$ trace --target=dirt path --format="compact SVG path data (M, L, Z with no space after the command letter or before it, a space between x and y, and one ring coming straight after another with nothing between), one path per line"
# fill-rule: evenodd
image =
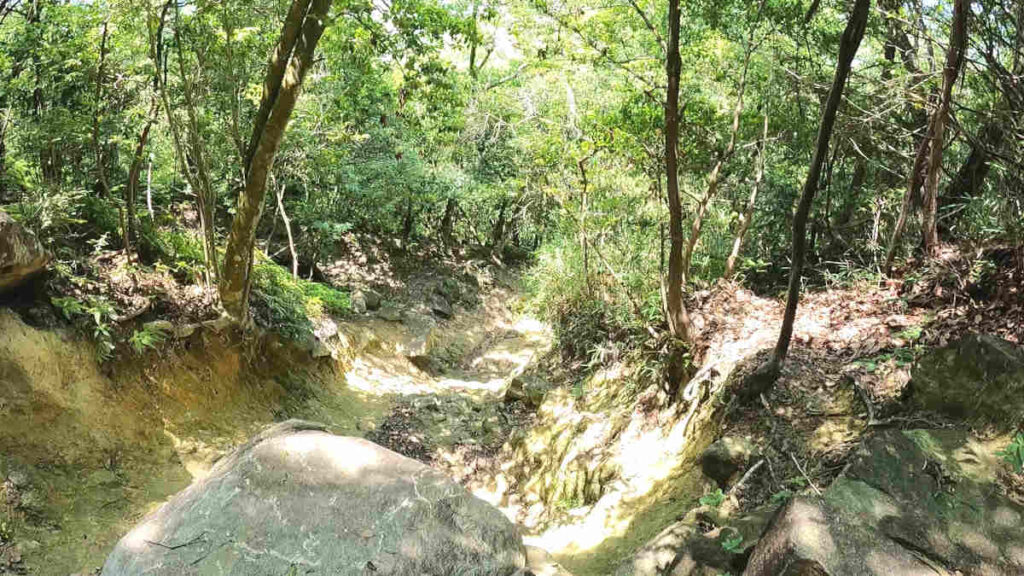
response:
M436 455L444 444L466 446L482 438L499 439L496 407L502 406L498 395L507 377L522 370L551 344L546 326L513 311L517 295L499 286L481 294L480 304L443 322L407 305L396 316L364 316L339 321L332 341L337 359L311 359L309 352L269 342L253 346L211 331L198 331L189 338L142 355L127 356L104 366L96 362L92 344L70 332L32 328L15 315L0 310L0 441L0 576L90 574L98 568L116 540L141 518L192 481L205 475L216 460L267 424L292 417L320 421L338 434L380 436L393 414L417 402L445 406L445 411L418 410L431 415L436 435L429 441ZM442 425L437 413L448 417Z

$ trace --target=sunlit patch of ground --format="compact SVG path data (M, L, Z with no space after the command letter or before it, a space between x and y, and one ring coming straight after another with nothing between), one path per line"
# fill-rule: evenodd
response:
M406 355L419 336L402 323L373 318L340 325L343 350L336 362L311 360L308 353L270 341L242 345L216 333L200 331L188 340L141 356L127 356L103 369L95 363L93 346L75 337L28 327L12 313L0 312L0 483L10 475L19 481L3 494L16 504L0 503L0 516L21 551L24 569L35 576L62 576L97 569L117 539L142 517L194 480L207 474L215 461L268 423L294 417L320 421L339 434L368 434L400 398L414 396L463 395L493 402L507 374L520 370L551 343L545 326L509 312L510 294L497 294L449 322L437 322L430 337L431 353L448 354L461 363L447 374L432 374L418 368Z
M697 455L724 430L787 443L788 453L769 453L770 463L751 483L751 501L766 499L802 474L788 456L800 462L812 482L826 484L866 426L866 409L850 382L857 382L880 411L906 384L906 357L927 317L881 288L811 294L801 303L791 358L778 384L766 397L771 413L758 403L738 407L717 393L735 370L775 343L782 305L733 286L715 290L691 303L699 330L699 403L658 401L653 390L634 390L634 366L616 362L598 369L579 389L555 388L535 415L519 403L503 404L500 395L510 378L531 371L551 347L551 332L540 322L511 311L514 295L499 289L485 294L479 306L446 322L366 319L341 324L339 361L318 363L283 350L243 350L216 336L199 334L189 349L175 348L118 365L112 374L101 373L84 345L24 326L10 316L0 331L0 356L17 362L0 365L0 374L17 376L27 384L0 400L0 473L15 465L34 470L31 484L48 487L36 522L18 516L15 537L40 544L25 555L33 574L61 576L98 566L114 541L145 513L207 471L214 460L268 422L294 417L322 421L334 432L393 439L461 481L531 531L527 541L547 549L578 576L610 574L616 565L689 509L708 486L695 465ZM251 374L247 367L254 359L267 368ZM412 420L423 429L401 428Z
M693 303L702 363L696 379L705 381L698 406L686 401L663 405L651 414L643 400L627 393L634 367L617 364L596 372L577 395L564 391L549 394L533 426L514 451L501 456L511 461L495 479L477 478L480 493L531 530L528 542L546 549L578 576L607 574L645 542L694 505L696 499L711 488L695 463L700 452L727 428L730 434L749 435L788 443L786 453L771 452L772 470L756 478L751 505L764 501L801 473L787 455L798 459L814 483L827 483L866 428L865 407L849 383L851 378L863 383L868 393L882 398L882 390L871 387L873 382L905 382L904 367L891 360L894 353L912 344L913 332L928 320L923 310L909 310L890 291L871 287L808 295L800 305L791 359L777 386L767 395L771 416L759 402L749 406L728 405L729 395L716 394L739 366L749 369L756 353L774 346L781 320L782 304L733 286L721 287ZM864 361L886 353L874 367ZM778 422L774 438L768 429L773 420Z

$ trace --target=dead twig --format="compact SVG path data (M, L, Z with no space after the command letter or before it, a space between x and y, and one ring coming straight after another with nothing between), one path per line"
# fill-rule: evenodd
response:
M810 486L819 497L821 497L822 493L816 486L794 455L791 453L787 452L791 459Z
M739 506L737 495L742 489L744 485L761 466L766 462L766 458L763 458L752 466L729 491L729 497L733 505L738 508Z

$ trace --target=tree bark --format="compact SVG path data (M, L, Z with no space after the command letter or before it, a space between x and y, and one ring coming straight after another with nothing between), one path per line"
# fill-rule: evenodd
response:
M863 37L869 13L870 0L856 0L848 22L841 39L835 75L822 116L815 149L793 221L792 260L785 314L769 372L776 378L787 356L792 336L794 322L799 300L802 271L805 257L806 227L808 216L820 181L822 165L827 157L830 140L841 99L853 60Z
M683 247L682 210L679 191L678 174L679 100L679 88L681 69L681 61L679 49L680 37L680 15L679 0L669 0L669 34L666 63L667 79L667 94L664 117L665 145L665 163L669 212L669 234L670 240L666 297L667 320L670 333L674 337L685 342L691 339L691 326L689 316L682 298L683 276Z
M930 121L927 129L919 143L908 181L908 185L902 201L900 210L892 232L887 250L883 268L885 275L890 273L897 248L908 218L913 202L925 180L925 174L927 170L928 154L929 145L933 140L931 136L932 127Z
M132 243L137 233L137 227L135 209L137 202L137 194L142 167L145 156L145 150L152 126L155 122L159 107L155 95L147 116L147 120L139 134L129 170L127 184L125 188L125 214L124 247L126 255L130 257L132 249Z
M284 193L287 186L283 182L276 195L277 204L277 208L285 227L291 259L292 269L292 274L293 278L298 278L298 256L290 223L290 220L286 212L283 201Z
M742 248L742 244L751 224L756 206L756 201L764 173L766 145L769 123L768 111L766 106L763 117L763 126L762 135L758 147L757 164L754 181L751 192L744 210L740 217L731 252L726 262L724 275L725 279L732 279L735 272L735 266Z
M447 198L444 212L440 226L440 235L442 244L447 248L451 247L453 243L453 236L454 224L457 211L457 201L453 198Z
M967 21L970 10L970 0L954 0L954 7L949 44L943 74L943 82L941 94L932 121L930 151L928 159L928 167L923 189L922 226L924 249L927 256L935 256L939 246L938 223L938 191L943 153L944 133L948 118L953 87L958 78L964 57L967 35Z
M967 157L954 176L945 193L939 199L939 208L946 213L947 221L939 228L948 229L958 221L963 208L972 200L980 194L984 181L990 171L992 156L991 151L999 149L1002 144L1005 132L999 122L989 122L983 129L979 142L973 142Z
M238 198L236 214L229 233L219 291L225 312L244 326L249 324L248 306L252 283L252 269L256 228L261 215L266 193L267 178L301 89L302 83L311 66L315 49L326 24L331 0L294 0L269 66L264 84L264 92L253 138L244 188ZM265 107L266 120L260 120ZM297 13L302 14L301 18L292 17Z
M105 72L109 31L109 18L102 25L100 49L97 62L94 95L94 114L92 130L92 140L95 158L97 181L100 187L101 194L107 199L110 195L111 191L106 170L106 163L100 130L101 126L102 112L103 85Z

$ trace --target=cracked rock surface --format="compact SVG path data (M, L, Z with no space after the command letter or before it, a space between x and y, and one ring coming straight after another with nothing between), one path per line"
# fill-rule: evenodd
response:
M485 576L511 575L525 568L525 550L516 528L498 511L436 471L364 439L331 435L315 424L291 421L273 426L219 462L207 477L193 484L139 524L120 541L103 568L102 576L152 575L283 576L291 574Z
M744 574L750 576L965 575L1024 574L1024 507L1002 493L997 481L1002 464L996 454L1000 441L982 441L961 430L886 430L869 439L854 456L846 471L824 492L823 498L797 497L781 510L756 547Z

